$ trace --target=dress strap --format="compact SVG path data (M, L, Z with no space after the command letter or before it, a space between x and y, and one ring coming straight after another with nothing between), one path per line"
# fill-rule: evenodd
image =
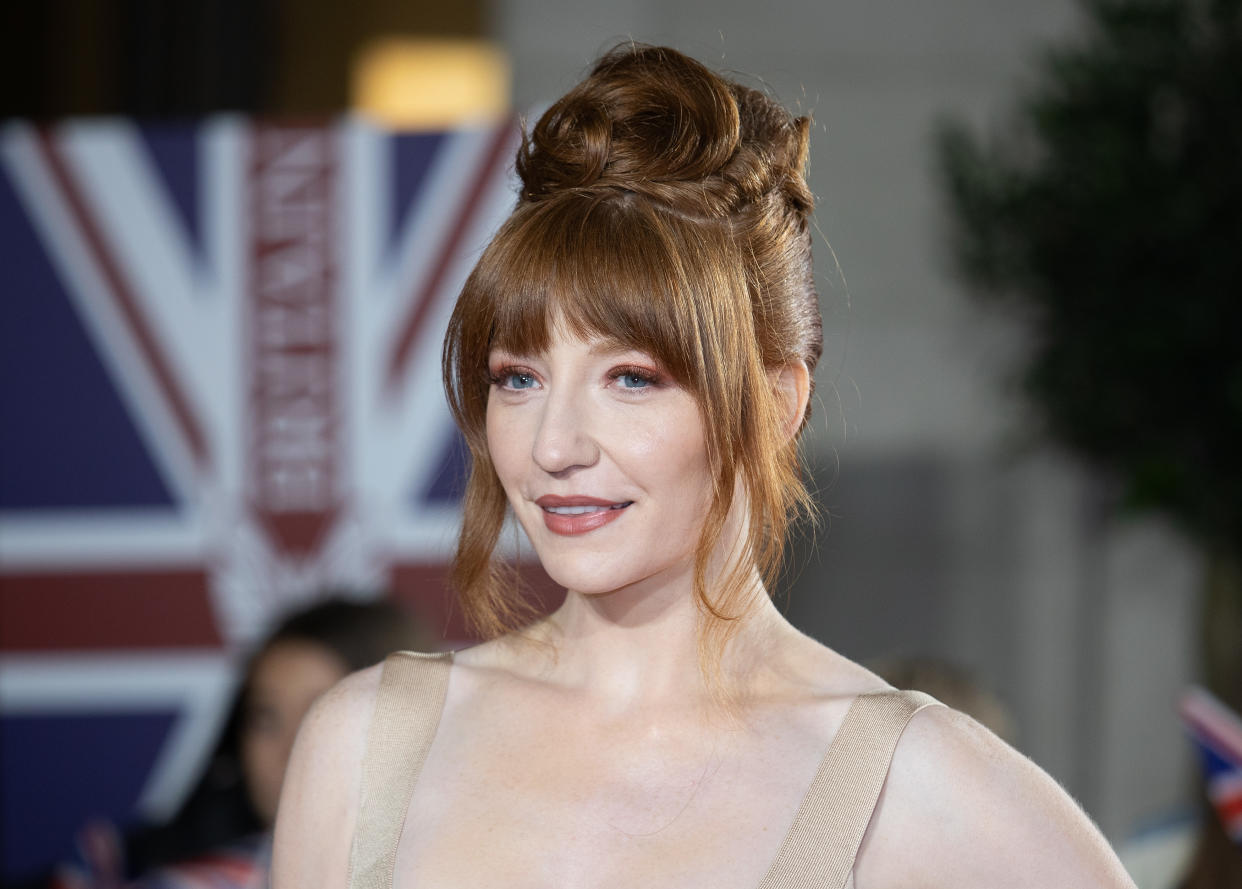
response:
M884 691L857 696L822 761L813 782L805 796L791 828L760 889L840 889L850 884L855 858L883 787L896 745L909 720L921 709L939 703L922 692Z
M385 659L374 713L369 729L363 765L360 806L351 849L349 889L392 889L395 857L410 799L437 730L446 694L452 659L451 653L431 654L396 652Z

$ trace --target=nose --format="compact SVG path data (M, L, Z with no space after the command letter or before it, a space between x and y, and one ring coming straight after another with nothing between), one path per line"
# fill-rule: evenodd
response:
M589 408L581 397L571 389L558 390L554 388L545 400L533 446L533 459L540 468L552 475L562 475L576 468L591 466L599 459L598 443L590 430Z

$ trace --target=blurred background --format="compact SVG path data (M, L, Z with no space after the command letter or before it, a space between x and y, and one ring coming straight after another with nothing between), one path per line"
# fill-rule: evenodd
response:
M462 454L440 392L439 342L457 288L514 197L510 178L517 123L574 84L594 57L620 39L670 44L814 117L810 184L818 199L816 262L827 336L806 452L825 520L796 540L779 596L793 621L826 644L862 661L913 657L951 664L1004 707L1011 741L1064 784L1115 843L1135 843L1198 816L1198 768L1178 712L1179 695L1197 681L1238 706L1239 419L1242 415L1238 253L1240 25L1237 2L1028 3L1021 0L715 0L465 0L450 4L389 0L51 0L6 6L0 172L0 363L0 783L4 882L31 880L74 852L74 831L95 816L126 826L168 818L191 789L225 723L244 657L281 616L333 592L358 602L387 594L441 646L465 641L442 580L455 529Z

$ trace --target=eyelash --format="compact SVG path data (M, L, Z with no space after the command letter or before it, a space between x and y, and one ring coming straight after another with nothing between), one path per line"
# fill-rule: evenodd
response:
M501 388L508 388L507 384L510 378L516 376L522 376L529 377L533 379L535 375L530 371L519 367L509 366L505 366L493 372L489 372L488 380L491 385Z
M632 377L645 383L645 387L624 387L636 389L658 386L661 381L660 376L648 368L627 365L614 368L607 374L610 380L617 381L624 377Z
M641 387L623 387L631 391L639 391L644 388L660 386L661 378L656 372L644 367L629 365L615 367L609 371L608 376L609 380L616 381L626 377L631 377L646 384ZM491 385L501 388L508 388L507 383L514 376L536 377L531 371L518 367L506 366L489 373L488 381Z

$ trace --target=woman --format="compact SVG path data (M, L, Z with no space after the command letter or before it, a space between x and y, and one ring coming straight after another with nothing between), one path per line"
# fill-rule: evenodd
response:
M294 750L277 828L276 887L742 887L1114 887L1132 885L1096 830L1051 779L972 721L918 696L894 693L874 675L793 629L765 593L791 513L809 502L798 476L797 438L806 421L821 333L810 259L811 196L803 179L809 122L671 50L625 45L602 57L586 79L544 114L519 152L520 202L470 275L451 320L443 356L448 397L474 457L453 576L466 614L490 641L450 657L400 657L350 678L316 705ZM569 591L561 609L529 626L494 551L508 503L549 575Z

